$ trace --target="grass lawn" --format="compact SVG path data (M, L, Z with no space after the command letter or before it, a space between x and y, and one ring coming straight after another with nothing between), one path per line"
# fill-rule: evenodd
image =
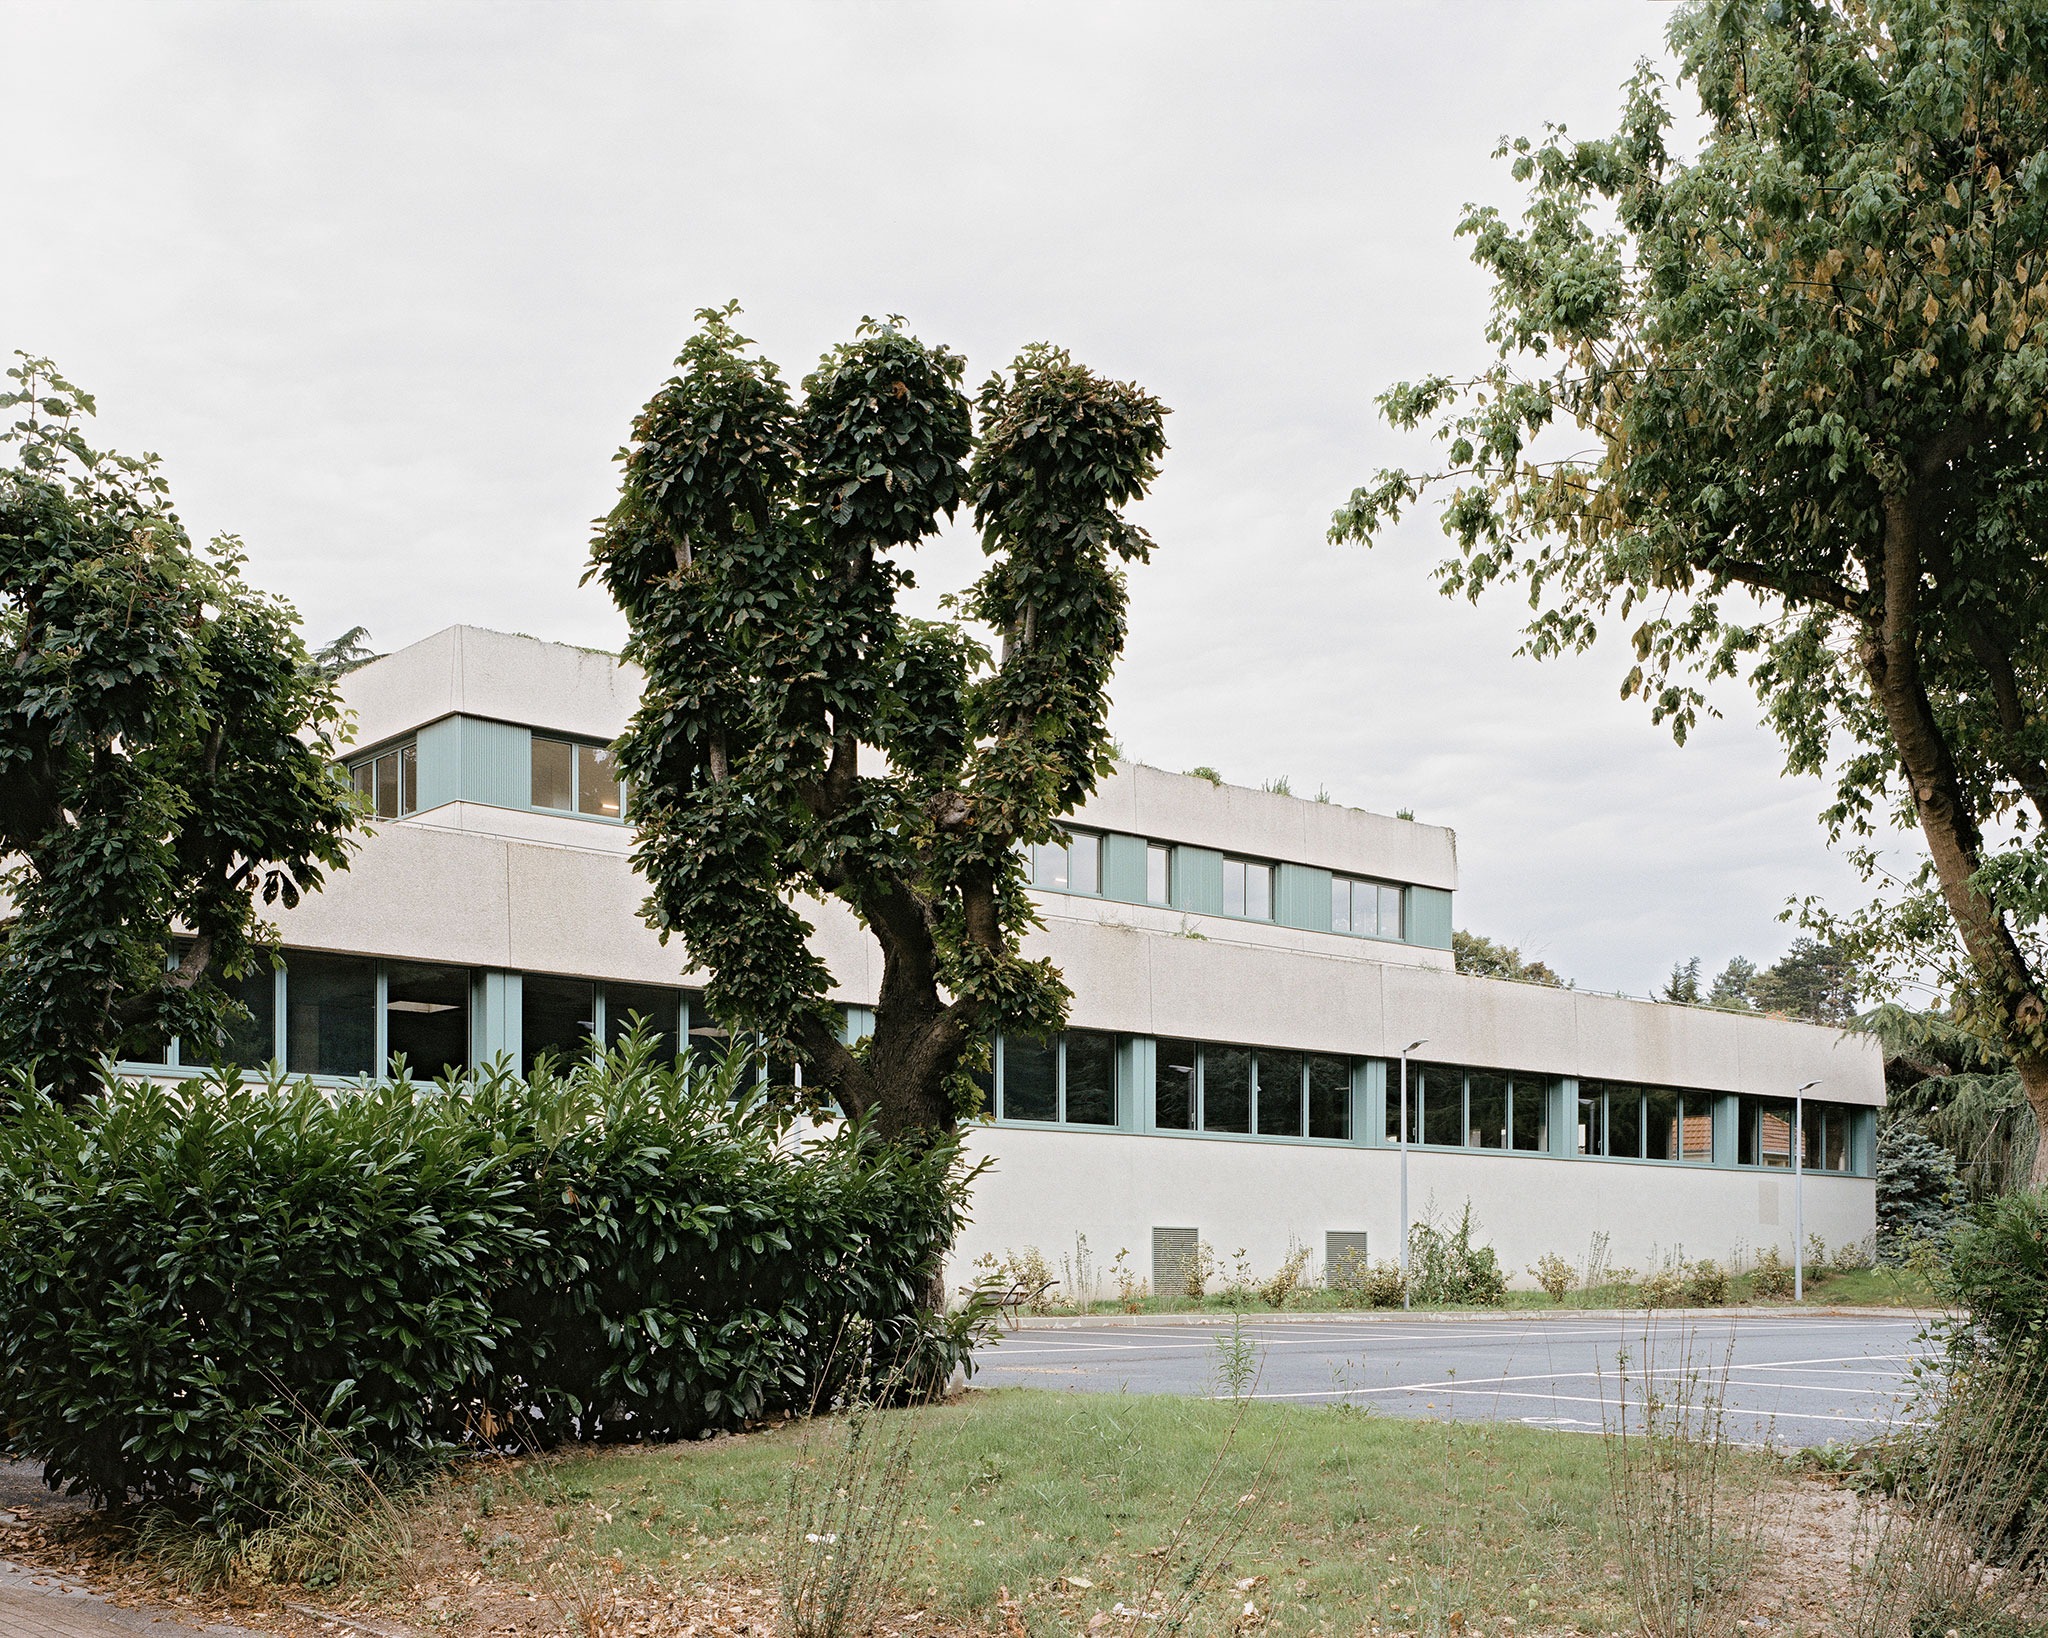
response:
M1515 1625L1602 1632L1628 1625L1605 1525L1605 1458L1600 1440L1515 1427L1400 1421L1335 1408L1232 1404L1004 1389L893 1417L915 1419L902 1606L942 1623L1071 1635L1117 1603L1156 1605L1191 1558L1226 1543L1204 1574L1203 1629L1255 1626L1277 1633L1360 1633L1370 1622L1411 1631L1512 1618ZM835 1422L675 1447L577 1454L550 1461L524 1483L548 1485L564 1543L627 1578L652 1572L664 1581L730 1578L772 1587L779 1556L787 1551L791 1473L810 1488L843 1482L844 1425ZM1014 1606L998 1626L1004 1587Z

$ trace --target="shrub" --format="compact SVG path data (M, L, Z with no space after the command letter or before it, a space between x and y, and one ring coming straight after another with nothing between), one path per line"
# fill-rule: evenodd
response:
M1304 1246L1295 1245L1291 1248L1284 1262L1259 1288L1259 1296L1266 1305L1275 1309L1283 1308L1288 1300L1300 1286L1310 1258L1310 1251Z
M1788 1300L1793 1296L1795 1288L1794 1270L1775 1246L1767 1246L1758 1253L1751 1279L1751 1293L1754 1300L1766 1302Z
M1404 1282L1398 1265L1388 1262L1370 1263L1363 1254L1354 1250L1342 1253L1327 1272L1328 1285L1363 1308L1398 1307L1403 1300Z
M261 1453L319 1427L381 1472L466 1438L681 1437L831 1398L831 1375L884 1361L923 1380L944 1380L968 1340L962 1328L934 1324L921 1302L961 1218L964 1186L955 1146L910 1153L849 1127L790 1146L788 1122L741 1093L747 1065L736 1057L721 1074L653 1067L636 1041L561 1076L493 1073L427 1088L404 1081L329 1094L308 1084L119 1083L73 1114L24 1086L16 1118L0 1127L0 1287L23 1295L0 1334L0 1420L16 1448L44 1459L46 1477L103 1502L196 1496L215 1522L257 1522L287 1503Z
M1709 1259L1691 1265L1685 1275L1685 1300L1692 1306L1716 1306L1725 1304L1730 1300L1731 1284L1729 1274L1716 1261Z
M1680 1306L1686 1299L1686 1279L1683 1264L1668 1264L1643 1276L1634 1286L1633 1294L1636 1305L1649 1309Z
M1576 1271L1571 1263L1556 1253L1545 1253L1527 1270L1554 1302L1562 1304L1576 1282Z
M1184 1260L1182 1265L1183 1295L1198 1302L1205 1298L1208 1283L1219 1271L1218 1260L1213 1248L1206 1242L1198 1241L1193 1250Z
M1409 1287L1413 1301L1424 1304L1498 1305L1505 1299L1506 1279L1492 1247L1473 1244L1472 1208L1468 1200L1457 1228L1449 1231L1427 1221L1413 1224L1410 1232Z

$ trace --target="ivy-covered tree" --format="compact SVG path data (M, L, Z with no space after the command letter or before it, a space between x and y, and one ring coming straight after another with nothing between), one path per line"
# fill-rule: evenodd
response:
M1070 994L1051 963L1022 956L1019 939L1038 920L1027 898L1019 845L1046 841L1109 768L1107 684L1125 636L1124 561L1145 559L1152 543L1120 510L1143 495L1164 451L1163 406L1133 385L1101 379L1052 346L1030 346L970 402L961 387L965 360L887 323L866 322L802 381L800 397L732 326L733 306L704 311L670 378L634 422L620 499L594 541L592 568L630 621L627 655L646 672L644 700L618 747L637 826L635 861L651 886L645 916L708 973L707 1007L725 1027L801 1056L809 1084L890 1138L948 1130L979 1098L972 1079L993 1030L1045 1033L1062 1027ZM883 963L872 1036L849 1047L799 901L806 896L845 903L877 940ZM896 603L912 576L898 561L966 503L990 564L949 621L907 618ZM969 623L996 635L993 654Z
M129 457L93 450L81 429L95 402L44 360L19 355L0 405L19 416L0 436L16 457L0 470L0 848L10 860L0 878L9 902L0 930L0 1066L29 1067L64 1099L90 1092L101 1061L126 1039L178 1034L199 1058L236 1016L231 983L268 958L272 940L259 906L292 903L344 864L359 810L336 759L342 714L331 684L314 670L291 607L244 584L239 544L229 536L196 549L173 511L155 456Z
M1626 620L1637 661L1622 686L1682 739L1704 705L1700 680L1746 673L1796 773L1833 775L1830 834L1866 839L1888 822L1919 828L1926 867L1846 932L1857 955L1937 967L1972 1026L2008 1050L2038 1115L2048 1119L2048 1008L2043 982L2048 903L2048 177L2048 12L2017 0L1694 0L1674 13L1669 40L1707 122L1691 159L1668 151L1666 92L1646 65L1629 84L1620 131L1606 140L1573 141L1560 129L1501 149L1529 193L1521 223L1472 207L1460 226L1493 282L1492 363L1471 381L1435 377L1391 389L1380 402L1395 428L1433 426L1449 457L1437 472L1385 471L1336 514L1334 536L1369 541L1435 484L1450 489L1442 520L1458 550L1439 573L1452 595L1513 583L1535 608L1524 651L1538 657L1586 648L1609 613ZM1883 875L1870 842L1856 855L1871 876Z

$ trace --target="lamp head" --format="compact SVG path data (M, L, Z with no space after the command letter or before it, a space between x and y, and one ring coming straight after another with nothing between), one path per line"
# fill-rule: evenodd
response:
M1403 1054L1412 1053L1421 1046L1428 1043L1428 1038L1423 1038L1408 1044L1403 1050Z

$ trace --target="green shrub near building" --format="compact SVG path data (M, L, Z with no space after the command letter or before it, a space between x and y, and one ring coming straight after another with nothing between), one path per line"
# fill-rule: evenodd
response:
M943 1377L965 1350L923 1313L922 1298L961 1220L966 1195L956 1144L890 1148L847 1128L794 1143L788 1122L737 1091L747 1070L735 1059L722 1073L657 1068L633 1045L566 1072L330 1089L305 1082L244 1086L232 1077L170 1086L122 1082L75 1114L26 1089L0 1129L0 1287L11 1295L0 1332L0 1427L13 1451L43 1460L48 1477L98 1500L194 1499L220 1520L259 1514L274 1501L271 1453L317 1427L335 1460L387 1467L466 1441L541 1443L570 1438L680 1438L808 1404L868 1362Z

